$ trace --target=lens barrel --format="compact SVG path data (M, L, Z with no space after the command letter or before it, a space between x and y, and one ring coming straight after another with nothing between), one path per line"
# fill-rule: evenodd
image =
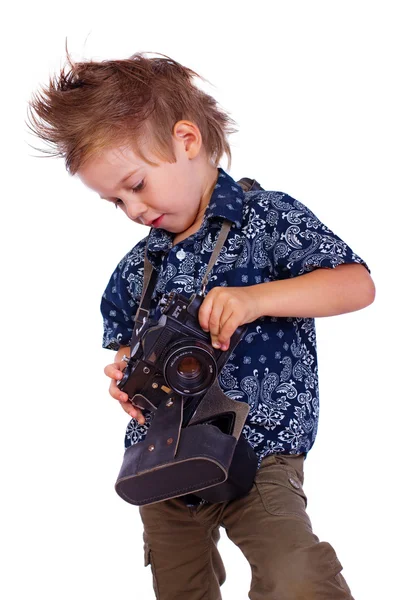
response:
M217 372L217 365L215 359L209 346L199 340L187 338L173 345L167 352L164 359L164 376L169 386L175 391L183 396L187 395L194 396L204 393L211 386L215 379Z

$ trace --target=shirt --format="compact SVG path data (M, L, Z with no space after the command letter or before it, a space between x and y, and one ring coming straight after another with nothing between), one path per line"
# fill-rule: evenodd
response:
M174 233L154 228L123 257L112 274L101 300L101 311L104 323L103 348L118 350L121 345L129 345L133 328L133 320L140 301L143 281L145 246L148 238L148 259L159 274L152 298L149 315L155 314L162 294L174 291L189 297L198 292L223 221L229 218L232 226L208 280L206 292L215 286L248 286L295 277L322 267L333 268L345 263L361 263L370 271L365 262L339 237L320 221L310 209L284 192L256 190L244 192L231 176L219 167L219 174L199 230L173 247ZM257 455L259 463L270 453L307 454L313 446L318 429L319 397L315 318L279 317L265 315L247 325L247 332L233 351L218 377L222 391L232 399L249 403L250 410L242 432ZM128 424L125 435L125 448L144 440L153 415L145 410L146 423L142 426L133 418Z

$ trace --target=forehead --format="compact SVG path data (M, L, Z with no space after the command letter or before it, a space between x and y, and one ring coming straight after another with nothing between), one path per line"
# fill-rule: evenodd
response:
M134 168L139 168L144 162L134 150L133 148L126 146L121 147L112 147L103 149L90 158L82 167L81 171L87 171L98 168L111 169L123 169L130 165Z
M137 172L143 167L145 163L135 152L131 147L113 147L105 149L88 159L77 171L77 175L86 186L93 188L99 184L103 184L107 187L109 186L113 187L117 185L130 174L132 175Z

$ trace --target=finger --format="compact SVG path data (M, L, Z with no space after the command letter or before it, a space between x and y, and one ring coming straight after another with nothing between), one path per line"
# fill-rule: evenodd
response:
M121 406L125 412L138 421L138 423L143 425L145 422L145 418L140 409L138 408L133 406L130 402L126 403L120 402Z
M125 360L121 360L114 363L114 366L120 371L124 371L127 365L127 362Z
M112 380L109 387L109 392L111 396L115 399L123 402L127 402L129 399L128 394L120 389L116 384L117 383L113 380Z
M229 346L231 337L237 328L240 324L237 316L233 311L225 322L221 330L218 338L220 343L223 350L227 350Z
M227 350L229 346L232 333L230 333L230 327L233 325L229 323L230 319L234 318L234 313L231 309L225 308L220 320L220 330L218 340L221 345L221 350Z
M104 369L104 373L109 377L117 380L122 379L123 375L123 371L126 366L126 362L122 361L118 363L114 363L107 365Z
M216 348L219 348L220 346L218 339L219 334L220 330L220 321L224 308L222 301L218 301L213 303L212 311L210 315L209 322L209 330L210 332L212 345Z
M143 425L145 422L145 418L142 412L138 407L134 406L129 402L130 403L125 404L121 404L125 411L128 404L129 406L127 411L130 416L138 421L139 424Z
M234 309L233 311L232 307L225 303L224 308L224 309L221 315L220 320L220 330L221 332L223 328L230 317L234 314Z
M201 327L204 331L209 331L209 320L213 305L213 294L210 292L205 298L202 303L199 309L198 314L198 320Z

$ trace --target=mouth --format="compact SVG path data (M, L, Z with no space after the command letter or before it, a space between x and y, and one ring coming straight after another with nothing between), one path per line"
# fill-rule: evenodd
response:
M147 224L150 225L152 227L157 227L159 226L164 215L161 215L161 216L149 223Z

